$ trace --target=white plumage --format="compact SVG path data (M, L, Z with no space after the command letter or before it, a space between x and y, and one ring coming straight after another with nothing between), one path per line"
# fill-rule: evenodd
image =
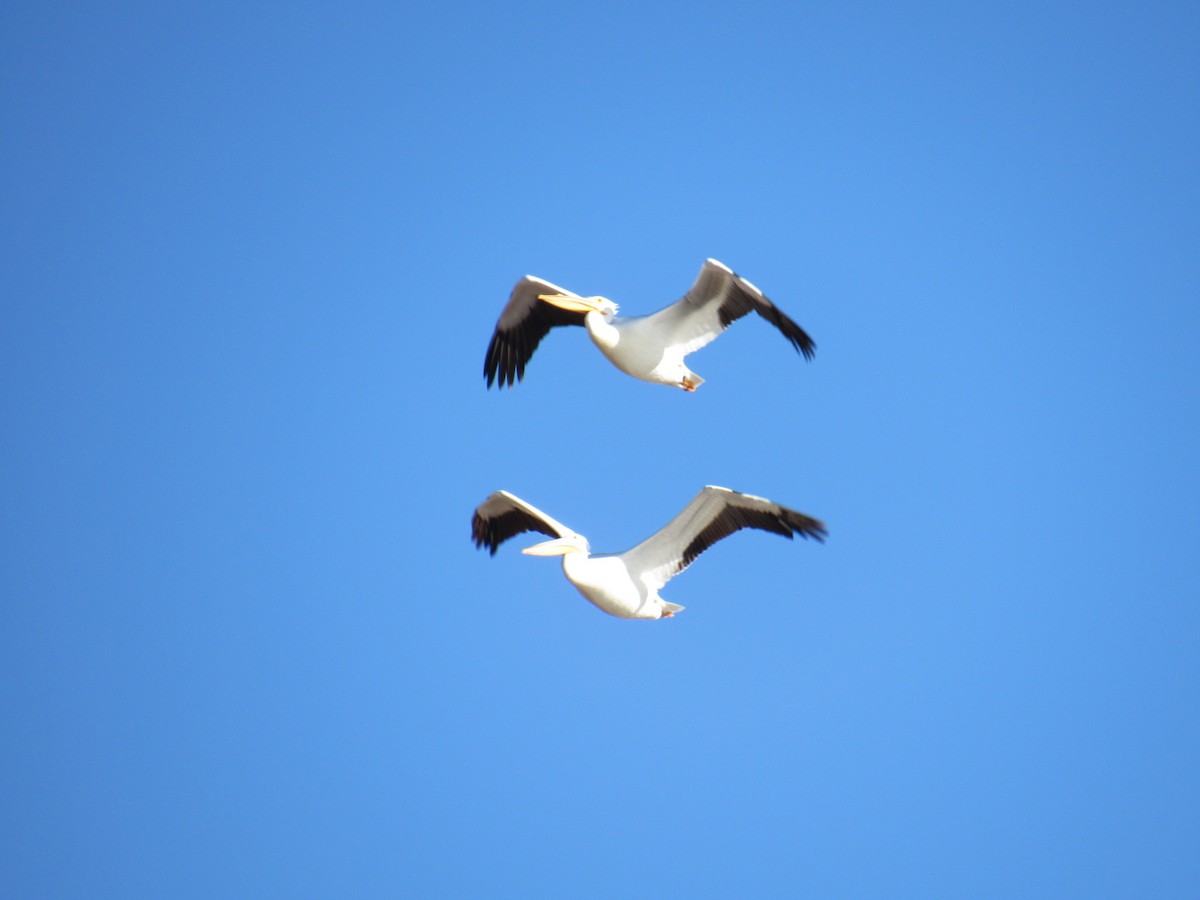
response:
M531 555L563 555L563 573L585 598L605 612L621 618L654 619L671 617L684 608L661 598L658 591L714 543L746 527L770 531L791 538L795 534L823 542L827 532L823 522L763 498L707 485L673 520L645 541L620 554L591 554L587 539L506 490L492 493L473 513L472 534L476 547L487 547L492 555L505 540L531 530L553 538L522 551Z
M616 367L635 378L693 391L704 380L687 368L684 357L710 343L734 321L754 311L774 325L805 358L812 359L816 344L803 329L783 313L752 284L715 259L707 259L691 289L679 301L652 314L638 317L618 317L618 305L603 296L583 297L531 275L518 281L497 323L485 357L484 372L489 388L494 382L509 387L523 378L525 368L541 340L554 326L583 325L594 343Z

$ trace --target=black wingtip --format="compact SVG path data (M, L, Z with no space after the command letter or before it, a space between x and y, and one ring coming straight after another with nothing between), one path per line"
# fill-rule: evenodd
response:
M807 361L811 361L815 356L816 344L809 334L793 320L772 304L768 309L759 310L789 341L792 345Z
M477 550L486 548L491 556L495 557L499 545L486 521L476 513L472 518L472 539Z
M795 532L805 538L811 538L820 543L825 543L828 533L827 528L823 522L801 514L797 514L796 519L788 523Z
M802 338L799 342L793 341L793 344L806 360L811 362L815 356L816 344L807 334L801 331Z

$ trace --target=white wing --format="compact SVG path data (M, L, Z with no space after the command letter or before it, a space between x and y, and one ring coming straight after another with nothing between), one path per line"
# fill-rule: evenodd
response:
M484 374L489 387L498 379L499 387L512 386L514 382L522 379L526 365L541 341L553 327L571 325L583 326L585 315L569 311L539 300L538 294L563 294L569 296L579 296L542 279L527 275L515 285L508 301L498 320L485 357Z
M496 491L475 509L472 522L472 536L477 548L486 546L493 557L504 541L528 531L535 531L553 538L572 537L575 533L546 514L507 491Z
M696 280L685 296L675 303L645 318L644 325L665 337L668 346L680 347L682 357L703 347L720 335L731 323L753 311L772 323L807 360L815 354L815 343L801 327L782 312L755 286L718 261L710 258L704 263Z
M621 555L634 576L656 591L661 588L675 575L687 568L695 558L718 541L744 528L753 528L777 533L790 538L795 534L823 542L827 534L824 524L818 520L760 497L736 492L722 487L706 486L670 523L649 538Z

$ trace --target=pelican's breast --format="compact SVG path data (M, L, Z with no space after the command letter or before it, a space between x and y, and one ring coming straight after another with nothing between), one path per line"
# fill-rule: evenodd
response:
M662 336L645 317L617 318L608 323L597 315L594 321L590 314L586 322L590 335L598 347L615 366L629 375L648 381L658 381L654 374L664 357L664 346Z
M623 560L617 556L585 556L576 552L563 556L563 573L585 598L602 610L614 616L625 618L639 618L644 617L647 597L645 590L632 579Z

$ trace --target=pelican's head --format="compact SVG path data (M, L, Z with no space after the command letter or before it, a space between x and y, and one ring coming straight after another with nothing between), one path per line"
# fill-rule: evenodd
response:
M520 552L527 555L542 556L560 556L576 552L582 552L587 553L589 548L587 540L582 535L574 534L567 537L558 538L543 542L524 549Z
M539 294L538 299L559 307L573 312L582 313L596 312L607 318L617 315L619 308L617 304L607 298L600 296L582 297L570 294L558 293L556 294Z

